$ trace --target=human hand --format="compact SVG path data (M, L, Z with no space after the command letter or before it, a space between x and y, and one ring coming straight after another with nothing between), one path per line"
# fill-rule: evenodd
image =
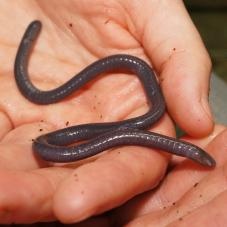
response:
M213 133L208 137L201 139L194 139L187 137L185 139L202 147L206 148L207 151L212 154L217 162L217 167L212 171L206 170L196 166L188 160L178 160L178 164L169 172L160 186L157 190L148 192L138 196L114 212L113 220L117 222L116 226L122 226L124 222L125 226L129 227L150 226L148 227L157 226L173 227L196 226L194 227L206 226L210 227L217 226L225 226L227 221L226 216L227 185L226 182L226 167L227 161L226 146L227 128L217 125Z
M196 136L207 134L212 128L211 118L201 110L200 100L204 104L208 86L208 78L210 67L210 61L199 37L185 11L181 2L176 1L170 5L166 2L111 1L106 3L102 1L61 1L60 5L58 1L41 1L1 2L0 22L3 28L0 33L2 56L0 84L1 122L1 183L1 190L0 208L2 212L0 219L1 223L18 222L30 222L46 220L59 219L64 222L75 222L115 207L123 203L132 197L157 185L164 175L168 161L168 157L162 153L158 153L145 148L131 147L116 149L86 163L80 162L75 165L58 166L49 164L38 159L31 153L31 140L40 134L70 125L81 124L87 122L114 121L135 116L145 112L148 107L138 79L126 74L117 75L109 75L98 80L82 89L64 102L48 106L38 106L27 101L17 90L13 76L13 64L17 48L22 35L28 24L35 19L40 19L44 25L43 31L35 46L29 66L30 74L35 85L46 90L62 84L87 65L92 62L104 56L118 53L126 53L138 56L152 63L159 75L169 111L178 124L189 133ZM171 121L167 115L151 130L174 137L174 129ZM174 83L180 84L172 89ZM186 122L181 116L187 116ZM187 37L183 37L186 33L191 35ZM189 111L187 106L194 107ZM141 16L139 21L137 15ZM197 73L200 77L196 78Z

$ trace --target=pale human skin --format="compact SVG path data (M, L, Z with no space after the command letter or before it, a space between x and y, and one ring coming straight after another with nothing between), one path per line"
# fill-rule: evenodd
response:
M146 99L140 84L136 77L124 74L101 77L94 82L89 84L69 98L57 104L46 106L35 105L26 100L18 91L14 81L13 68L16 51L24 31L28 24L35 19L41 20L44 28L34 48L29 67L29 71L33 82L40 88L49 89L60 85L89 64L102 57L118 53L134 54L152 64L158 75L171 117L191 136L198 137L207 135L213 130L213 122L207 101L211 63L200 37L180 0L167 1L129 0L122 1L112 0L107 1L101 0L68 1L18 0L18 1L0 1L0 21L1 25L0 36L0 103L1 107L0 118L1 157L0 162L0 223L27 223L48 220L59 220L66 223L76 222L119 206L136 195L151 189L158 185L165 173L170 156L150 149L138 147L127 147L116 149L82 163L74 165L55 165L44 162L33 155L31 148L31 140L40 134L66 126L90 122L111 121L128 118L144 113L147 108ZM171 136L175 135L173 124L167 113L151 130Z
M187 227L192 226L198 227L205 226L209 227L220 226L226 226L227 220L226 213L227 203L227 183L226 179L227 171L227 157L226 148L227 128L218 124L209 136L202 139L193 139L189 137L185 137L185 139L202 147L212 154L218 164L213 171L199 167L187 160L181 161L168 173L161 185L157 190L148 192L138 196L113 212L112 220L116 224L113 226L138 227Z

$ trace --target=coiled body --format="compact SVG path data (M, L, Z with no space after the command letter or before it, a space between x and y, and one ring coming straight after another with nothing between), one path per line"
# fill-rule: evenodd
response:
M32 102L39 104L49 104L57 102L69 95L76 90L102 73L125 71L131 72L138 76L142 84L146 94L150 108L148 112L141 116L126 120L117 122L101 123L79 125L63 129L43 135L34 140L33 145L34 151L45 160L57 162L69 162L87 158L107 149L117 146L128 145L138 145L162 149L171 153L189 158L203 165L210 166L214 166L215 162L211 156L197 146L165 136L146 131L145 130L159 120L163 115L165 111L165 102L161 91L153 71L147 63L136 57L129 55L115 55L104 58L95 62L87 67L63 85L55 89L48 91L42 91L36 88L30 81L27 70L28 59L31 48L41 28L41 23L38 21L34 21L28 27L23 37L18 50L15 62L15 78L19 89L24 96ZM80 140L88 140L88 142L75 146L67 146Z

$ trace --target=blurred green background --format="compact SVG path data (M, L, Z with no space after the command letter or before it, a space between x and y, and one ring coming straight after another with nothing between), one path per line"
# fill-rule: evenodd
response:
M213 71L221 78L227 82L227 0L218 0L214 1L208 0L184 0L185 4L196 26L200 33L211 56L213 64Z

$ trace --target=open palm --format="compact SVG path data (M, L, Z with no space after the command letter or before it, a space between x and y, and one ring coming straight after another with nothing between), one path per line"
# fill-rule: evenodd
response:
M139 81L135 76L124 74L101 76L61 102L53 105L41 106L31 103L20 94L15 84L13 72L13 65L18 45L25 29L32 20L37 19L42 21L44 28L34 48L29 64L29 71L32 80L37 87L46 90L56 87L62 84L86 66L100 58L112 54L125 53L137 56L152 64L160 76L169 111L178 124L190 134L197 136L209 133L212 127L211 119L206 106L206 98L208 87L207 83L210 67L210 61L204 48L181 3L173 3L171 12L167 13L168 6L166 2L134 1L60 1L22 1L5 1L0 3L0 22L3 28L0 32L1 63L0 76L0 124L1 128L0 159L0 186L0 223L21 222L31 222L58 219L65 222L75 222L110 209L119 205L136 195L152 188L157 185L164 175L167 164L167 156L162 153L158 153L146 148L134 147L127 147L116 149L102 155L74 165L56 165L44 162L34 155L31 149L31 142L36 136L56 129L78 124L93 122L116 121L140 115L148 109L146 99ZM152 130L173 136L174 132L171 120L166 115ZM172 18L176 9L180 12L177 19L186 18L186 24L176 24L176 18ZM182 39L183 33L176 35L178 30L182 32L194 32L190 38ZM189 111L184 108L194 102L196 108ZM189 117L186 123L182 117L182 113ZM197 73L203 75L198 79L194 79ZM199 124L200 130L195 130L195 123ZM179 83L178 88L172 90L175 83ZM183 88L186 81L190 89ZM183 74L183 82L177 82ZM153 22L149 17L152 11ZM195 87L190 85L197 81Z

